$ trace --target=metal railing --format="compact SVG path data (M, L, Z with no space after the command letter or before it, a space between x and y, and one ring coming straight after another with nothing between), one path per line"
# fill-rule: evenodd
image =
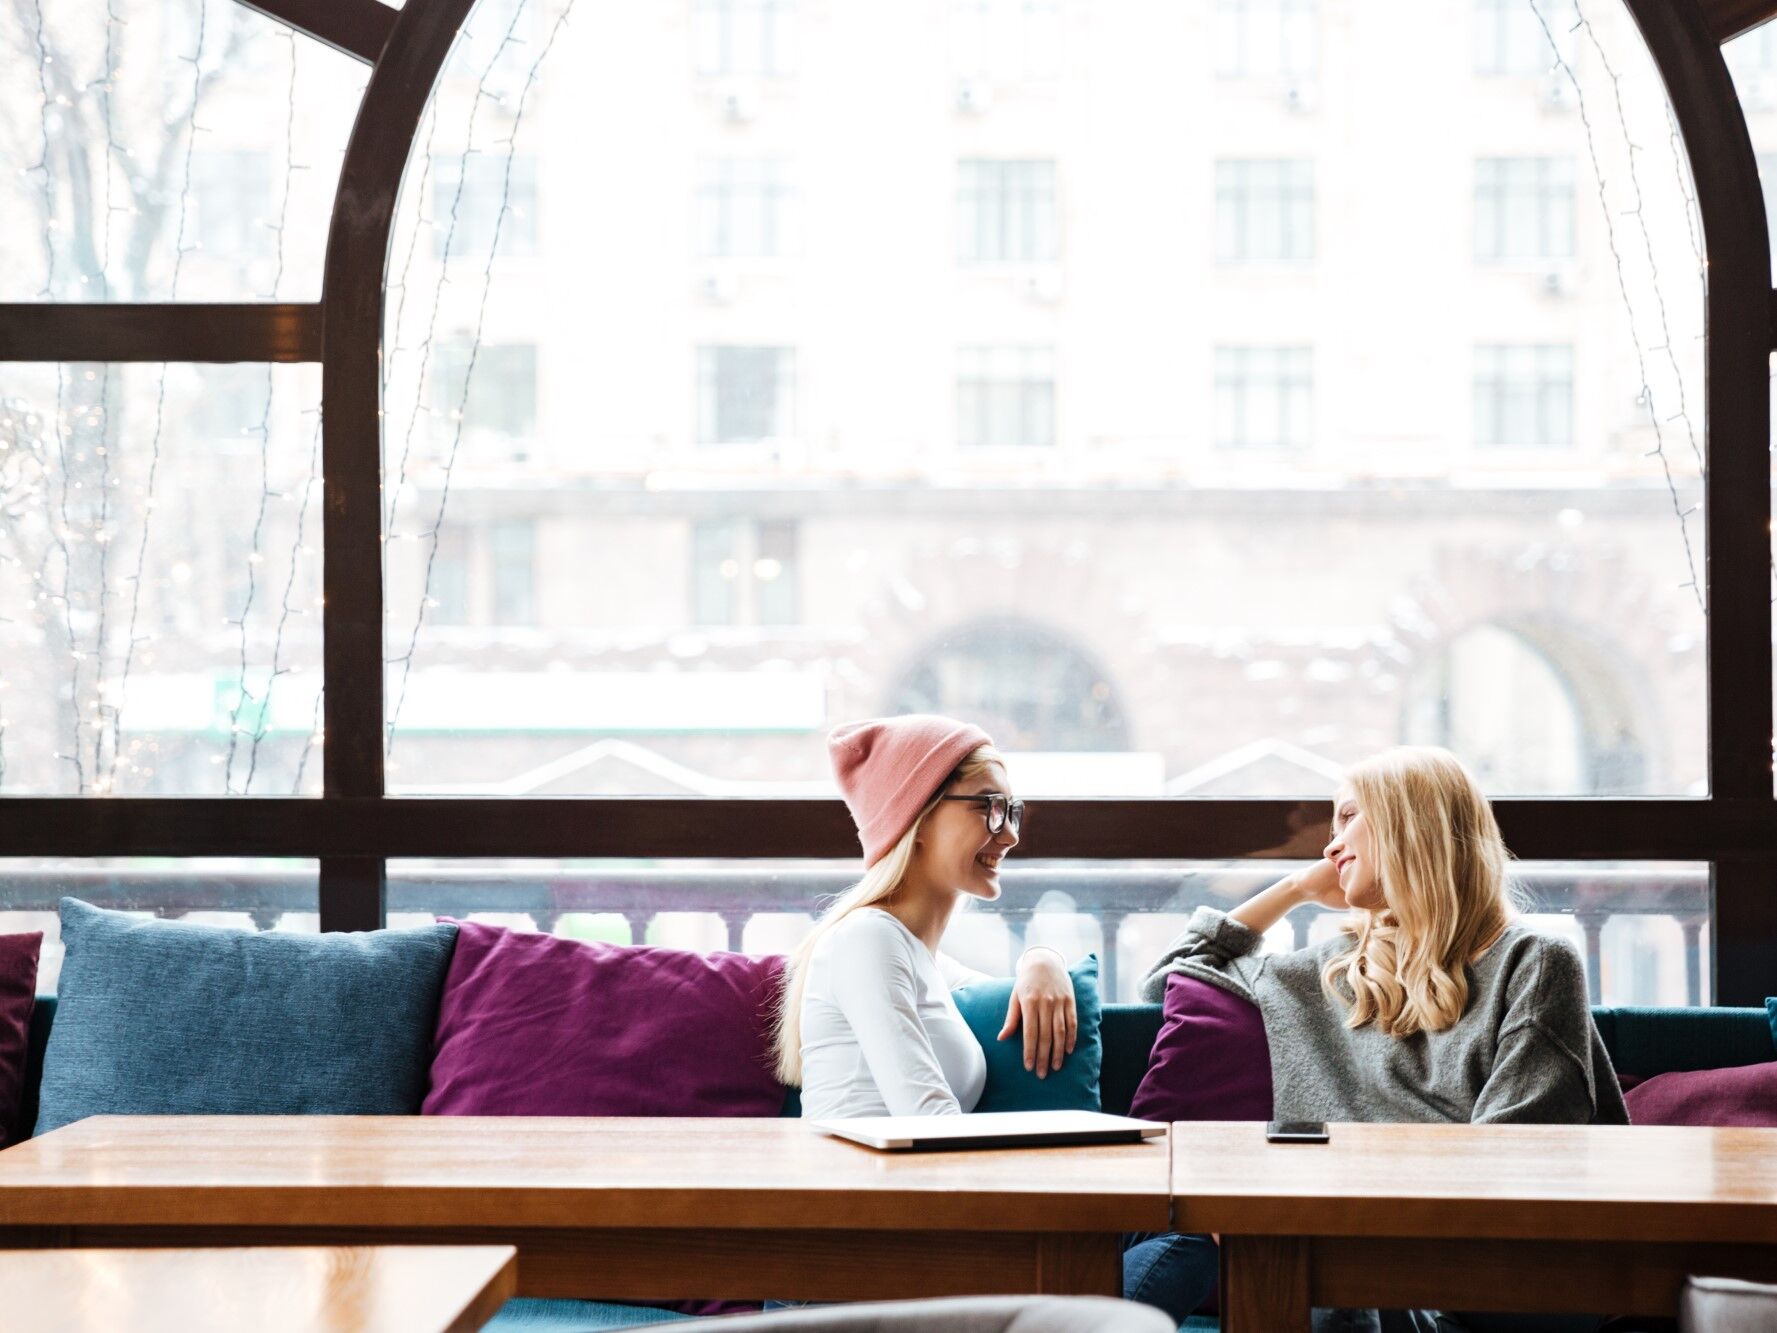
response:
M467 917L480 913L519 914L549 933L569 914L616 914L626 919L632 941L642 941L661 913L707 913L723 921L728 948L740 951L748 923L758 914L813 913L855 879L855 871L803 863L742 862L716 866L678 864L588 867L392 867L388 883L388 913ZM1188 913L1200 904L1228 908L1282 874L1280 863L1246 863L1129 869L1114 862L1005 870L1002 898L983 909L1006 923L1016 952L1038 913L1077 914L1098 923L1104 943L1100 977L1106 998L1131 998L1135 979L1124 990L1115 945L1124 922L1135 916ZM317 912L316 876L305 869L77 868L0 871L0 912L53 912L64 894L102 906L175 918L201 912L245 913L259 929L272 929L284 915ZM1602 1003L1603 933L1608 921L1623 916L1672 918L1682 931L1686 1002L1701 1004L1704 967L1701 934L1711 917L1708 871L1691 865L1621 867L1575 863L1519 871L1535 912L1571 915L1583 933L1592 1002ZM1307 942L1315 914L1298 912L1287 918L1297 947Z

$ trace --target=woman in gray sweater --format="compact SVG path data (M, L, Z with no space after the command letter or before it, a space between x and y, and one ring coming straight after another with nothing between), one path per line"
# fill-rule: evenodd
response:
M1160 1003L1172 973L1193 976L1253 1002L1262 1015L1270 1050L1276 1119L1339 1122L1628 1123L1623 1095L1591 1017L1582 962L1569 941L1532 932L1518 918L1506 867L1510 860L1489 805L1457 758L1442 749L1402 746L1351 768L1336 794L1331 838L1319 863L1285 878L1227 913L1202 907L1141 985L1144 1000ZM1126 1254L1126 1295L1137 1277L1159 1282L1144 1297L1176 1314L1195 1307L1191 1292L1164 1289L1175 1278L1208 1285L1202 1237L1156 1237ZM1287 954L1260 954L1263 934L1297 906L1310 903L1352 910L1339 936ZM1324 1312L1316 1327L1377 1328L1376 1312ZM1413 1312L1387 1320L1411 1328L1462 1328L1451 1316Z

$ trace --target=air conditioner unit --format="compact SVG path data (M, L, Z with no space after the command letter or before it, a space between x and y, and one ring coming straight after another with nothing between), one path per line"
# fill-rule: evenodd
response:
M1553 299L1568 299L1576 293L1577 285L1572 267L1560 266L1547 269L1541 274L1540 287L1543 296Z
M1283 101L1287 110L1299 114L1306 114L1315 110L1318 104L1318 90L1313 82L1295 82L1287 86L1283 94Z
M1059 302L1064 294L1062 276L1059 268L1045 267L1026 274L1023 279L1022 288L1025 298L1034 303L1049 305Z
M1545 109L1553 111L1568 111L1577 107L1579 98L1573 79L1564 71L1557 69L1544 78L1541 91L1541 104Z
M720 89L717 94L717 107L722 118L730 124L750 123L756 118L758 111L758 98L754 90L743 86L729 85Z
M984 113L990 108L992 100L991 89L983 81L966 79L958 81L955 97L955 107L959 113L967 115L979 115Z
M698 281L698 292L702 300L708 304L717 305L728 305L733 303L738 293L738 286L734 275L724 272L711 272L703 275Z

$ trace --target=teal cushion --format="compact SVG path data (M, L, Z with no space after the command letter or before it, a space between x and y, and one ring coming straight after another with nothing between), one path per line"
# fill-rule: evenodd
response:
M1777 997L1767 997L1766 1004L1767 1020L1771 1029L1774 1048L1777 1048Z
M1071 970L1078 1018L1078 1035L1074 1052L1067 1056L1062 1068L1040 1079L1023 1065L1024 1036L1021 1030L1002 1042L998 1037L1009 1007L1014 980L1008 978L985 981L955 991L954 998L960 1013L985 1051L987 1068L985 1088L975 1111L988 1112L1070 1109L1098 1111L1101 1107L1100 1080L1103 1051L1097 956L1092 954Z
M662 1309L605 1302L568 1299L515 1298L506 1302L490 1321L483 1326L484 1333L588 1333L688 1321L692 1316Z
M1661 1073L1722 1068L1768 1062L1777 1057L1771 1021L1766 1011L1758 1008L1692 1008L1600 1007L1592 1012L1616 1072L1646 1077Z
M426 1091L439 996L457 928L443 924L416 929L300 936L144 919L66 898L60 902L64 959L55 1018L45 1050L36 1132L40 1134L93 1114L417 1114Z

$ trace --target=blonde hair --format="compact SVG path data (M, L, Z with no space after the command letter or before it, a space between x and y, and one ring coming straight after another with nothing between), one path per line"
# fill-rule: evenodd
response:
M867 868L860 880L833 900L787 961L776 1027L776 1076L785 1085L800 1086L802 1074L801 1041L801 1011L807 984L808 965L817 945L854 911L889 901L900 888L913 861L915 843L924 822L953 784L979 776L990 766L1004 763L998 751L984 744L971 751L937 789L902 838L879 860Z
M1395 747L1355 766L1345 775L1372 836L1374 865L1386 905L1362 910L1345 926L1350 942L1323 967L1322 982L1328 993L1351 1008L1346 1027L1356 1029L1373 1024L1394 1038L1447 1029L1463 1015L1470 992L1465 967L1496 940L1519 910L1507 871L1510 858L1491 808L1470 774L1450 751L1434 747Z

